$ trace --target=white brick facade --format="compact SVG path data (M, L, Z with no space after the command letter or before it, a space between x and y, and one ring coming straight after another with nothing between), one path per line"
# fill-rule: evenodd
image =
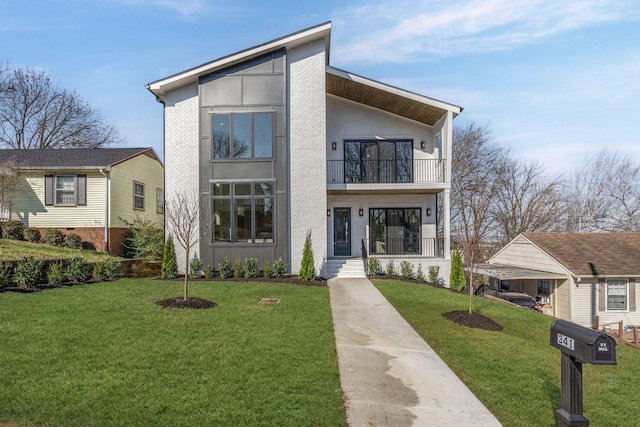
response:
M326 239L326 152L325 147L326 135L325 44L324 40L318 40L302 47L291 50L287 55L289 106L288 104L289 118L290 175L291 271L295 273L299 270L307 230L311 230L316 272L319 273L327 254Z

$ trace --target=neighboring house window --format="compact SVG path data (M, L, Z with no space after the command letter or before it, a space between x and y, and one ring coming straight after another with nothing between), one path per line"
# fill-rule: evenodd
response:
M133 184L133 196L134 194L133 201L133 208L137 210L144 210L145 207L144 184L135 182Z
M273 113L235 113L233 114L212 114L212 159L246 159L273 158Z
M549 296L550 294L550 287L549 280L538 280L537 285L537 295L542 295Z
M413 140L344 140L344 183L409 183L413 181Z
M607 280L606 284L607 296L607 310L627 310L627 280Z
M500 290L503 291L507 291L507 293L510 289L510 280L501 280L500 283Z
M66 174L64 175L45 175L45 205L65 207L66 206L82 206L86 205L86 175L74 175Z
M164 202L164 190L157 187L156 192L156 212L160 214L164 214L165 205Z
M274 218L274 182L217 182L212 184L213 242L220 243L274 243L274 238L273 222Z

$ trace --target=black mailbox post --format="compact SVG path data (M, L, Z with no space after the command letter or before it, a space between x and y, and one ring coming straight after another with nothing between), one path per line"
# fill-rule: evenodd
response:
M582 363L602 365L616 365L616 341L605 333L601 333L563 320L557 320L550 327L550 344L562 351L561 362L562 392L562 407L556 411L557 427L585 427L589 426L589 420L583 416L582 379Z

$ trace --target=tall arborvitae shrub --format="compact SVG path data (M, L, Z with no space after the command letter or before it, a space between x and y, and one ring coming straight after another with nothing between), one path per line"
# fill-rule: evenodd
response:
M163 251L163 261L161 271L161 277L165 279L172 279L177 277L178 272L176 255L175 248L172 237L170 235L165 243Z
M451 263L450 282L450 287L458 291L460 291L464 288L466 283L464 269L461 257L458 251L456 249L453 254Z
M315 279L315 271L313 255L311 237L311 230L309 230L306 235L305 242L303 250L301 266L299 274L299 279L305 281L309 281Z

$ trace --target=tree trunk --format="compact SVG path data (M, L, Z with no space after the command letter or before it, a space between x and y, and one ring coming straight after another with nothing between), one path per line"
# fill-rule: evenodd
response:
M186 248L185 259L185 271L184 286L184 290L183 301L187 301L188 297L188 293L189 271L189 262L190 248Z

